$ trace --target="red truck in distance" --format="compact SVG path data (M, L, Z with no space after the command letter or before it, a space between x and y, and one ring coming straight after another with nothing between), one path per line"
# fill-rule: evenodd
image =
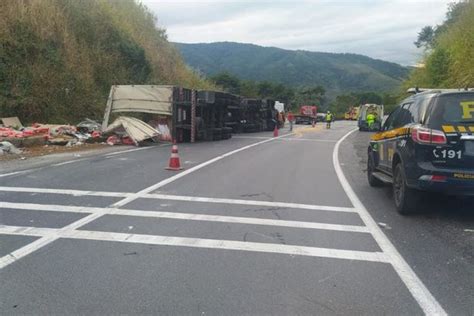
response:
M296 124L312 124L313 121L316 121L317 115L317 106L303 105L299 108L299 113L294 115Z

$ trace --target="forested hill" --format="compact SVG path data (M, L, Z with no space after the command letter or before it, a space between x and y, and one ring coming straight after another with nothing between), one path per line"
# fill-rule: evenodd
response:
M17 116L25 123L36 121L55 123L75 123L85 117L98 118L102 116L110 87L114 84L177 84L196 88L213 86L194 74L184 63L175 47L168 42L165 30L156 27L156 18L145 6L134 0L89 0L85 1L71 0L0 0L0 117Z
M255 45L229 42L220 42L207 44L189 44L175 43L186 62L194 68L209 76L224 71L234 74L243 79L261 81L267 80L295 86L311 86L320 85L333 92L344 91L389 91L397 90L402 81L408 76L409 69L400 65L355 54L341 54L286 50L272 47L263 47Z

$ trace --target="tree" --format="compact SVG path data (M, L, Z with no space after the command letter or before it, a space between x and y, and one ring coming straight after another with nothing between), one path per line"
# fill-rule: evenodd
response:
M417 39L414 43L417 48L419 48L423 47L426 49L430 49L433 47L435 35L435 29L431 26L426 26L422 28L422 30L418 33L418 37Z
M222 72L209 78L212 81L217 85L222 87L224 89L230 93L236 94L240 94L241 83L239 78L236 76L227 72Z

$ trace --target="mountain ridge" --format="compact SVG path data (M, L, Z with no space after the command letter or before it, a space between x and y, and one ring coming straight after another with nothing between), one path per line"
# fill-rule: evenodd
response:
M274 47L265 47L253 44L230 42L215 42L213 43L195 43L191 44L179 43L172 43L177 47L187 64L208 76L214 75L221 72L228 72L236 75L242 79L260 81L274 81L293 86L309 86L320 85L333 92L354 92L367 91L390 92L399 87L403 80L407 78L410 69L395 63L372 58L364 55L349 53L314 52L303 50L290 50Z

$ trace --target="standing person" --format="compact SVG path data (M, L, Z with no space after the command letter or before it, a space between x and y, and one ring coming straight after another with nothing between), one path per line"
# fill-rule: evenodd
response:
M290 127L290 131L294 130L293 129L294 116L293 115L291 111L289 111L287 117L287 118L289 122Z
M369 112L366 117L366 120L368 125L368 129L371 130L373 125L375 121L375 115L371 112Z
M331 112L329 111L327 111L326 118L326 128L329 129L331 128L331 123L333 119L333 116Z
M283 116L281 112L278 112L278 129L282 128L284 123L283 120Z

